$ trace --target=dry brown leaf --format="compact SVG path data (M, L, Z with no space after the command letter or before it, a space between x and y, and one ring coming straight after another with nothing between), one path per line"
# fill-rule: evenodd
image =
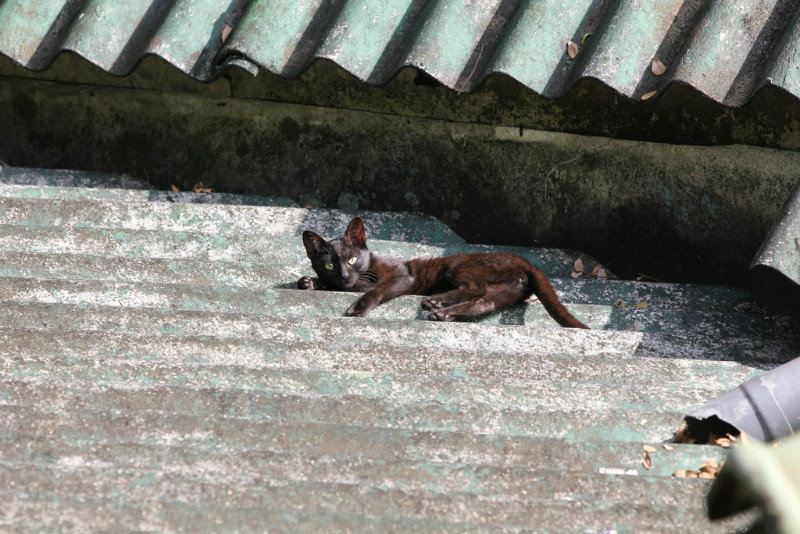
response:
M697 474L698 479L699 478L706 479L715 479L716 475L711 473L705 472L701 472Z
M721 447L727 448L731 446L732 444L731 440L725 437L722 437L715 440L714 443L715 444Z
M590 276L601 279L606 279L608 276L606 271L603 265L601 264L597 264L593 269Z
M626 303L622 301L618 301L616 305L619 307L627 307L627 305Z
M210 193L214 192L214 189L210 187L206 186L201 182L198 182L198 183L194 185L193 190L195 193Z
M644 94L641 96L641 100L647 100L651 98L657 94L657 91L655 90Z
M584 269L582 260L583 259L580 258L576 259L573 266L573 270L571 274L572 279L573 278L577 278L581 276L583 272Z
M687 472L688 471L680 469L682 470L676 470L673 474L674 477L679 478L686 478L687 476Z
M642 301L638 303L631 307L643 309L648 307L648 303L643 301Z
M575 59L579 52L579 48L578 45L571 41L568 41L567 46L567 53L570 59Z
M232 26L228 25L226 25L223 29L221 37L222 42L225 43L228 38L232 30Z
M180 190L176 185L172 184L171 186L171 190L174 192L179 192Z
M664 449L668 451L673 451L674 449L674 447L669 444L665 443L664 442L663 447Z
M652 453L656 451L656 448L650 445L643 445L643 450L648 453Z
M650 455L648 451L645 451L642 463L645 469L651 469L652 465L652 463Z
M686 477L689 478L698 478L698 473L694 471L686 471Z
M651 69L652 73L658 76L662 75L666 72L667 68L660 60L658 57L654 57L651 64Z
M719 468L719 464L715 461L706 461L699 470L702 472L713 473L717 472Z

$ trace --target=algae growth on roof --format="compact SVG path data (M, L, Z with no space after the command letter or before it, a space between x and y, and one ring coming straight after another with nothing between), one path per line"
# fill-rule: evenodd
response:
M704 507L708 480L672 478L671 473L723 457L720 448L692 445L663 446L690 410L797 353L800 341L791 319L766 314L740 290L719 287L573 278L570 273L577 257L589 268L595 260L570 250L515 249L541 264L570 310L595 330L559 329L537 304L514 308L475 323L443 324L421 320L418 297L404 297L379 308L367 320L342 317L354 294L290 290L298 276L311 274L298 234L308 226L336 236L351 213L299 208L284 199L149 191L124 176L0 168L0 354L0 494L0 525L7 529L300 531L309 530L449 531L548 528L560 531L723 531L741 523L709 524ZM363 213L373 249L398 257L492 248L469 245L434 219L406 214ZM655 447L646 468L643 444Z
M431 3L413 0L372 1L362 0L305 0L290 3L261 0L134 0L46 1L6 0L0 4L0 52L32 70L46 69L60 51L72 51L112 74L127 75L145 54L157 55L198 80L211 80L231 64L256 73L260 68L287 77L297 77L316 59L329 59L368 83L386 84L401 66L415 66L457 91L471 91L488 75L500 73L510 76L542 95L563 96L579 78L596 78L625 95L637 99L649 97L673 81L687 83L718 102L733 106L743 105L762 86L772 84L797 96L800 91L800 73L794 60L800 41L796 1L748 0L733 3L672 0L657 2L626 1L622 2L545 0L534 2L490 0L445 0Z

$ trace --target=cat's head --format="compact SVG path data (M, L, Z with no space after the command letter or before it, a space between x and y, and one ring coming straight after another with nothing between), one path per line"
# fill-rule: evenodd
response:
M325 286L341 290L353 289L358 280L370 268L370 254L366 245L365 229L362 221L358 216L350 221L343 237L327 241L312 231L304 231L302 236L305 248L314 270Z

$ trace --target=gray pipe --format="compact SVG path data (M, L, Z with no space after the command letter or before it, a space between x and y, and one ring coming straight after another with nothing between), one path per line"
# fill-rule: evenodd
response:
M696 436L701 435L703 425L715 425L719 420L752 437L764 441L771 441L794 433L800 429L800 357L759 376L751 379L686 416L686 421L692 434Z

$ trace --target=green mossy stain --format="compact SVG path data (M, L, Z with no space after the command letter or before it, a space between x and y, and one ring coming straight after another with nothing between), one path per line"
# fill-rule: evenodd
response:
M300 137L300 133L301 129L299 123L291 117L285 117L278 123L278 130L289 142L296 142Z
M26 94L18 93L11 98L11 105L13 112L25 122L26 126L30 127L38 113L39 107L35 100Z
M166 325L159 328L157 330L163 334L170 335L188 335L183 329L169 325Z
M151 487L156 482L158 478L156 474L144 474L131 481L130 484L131 488Z
M292 333L300 339L304 341L312 341L312 333L310 329L306 327L301 326L297 326L292 329Z
M346 192L339 195L337 202L338 208L346 212L355 212L358 210L359 202L359 196L348 192Z

